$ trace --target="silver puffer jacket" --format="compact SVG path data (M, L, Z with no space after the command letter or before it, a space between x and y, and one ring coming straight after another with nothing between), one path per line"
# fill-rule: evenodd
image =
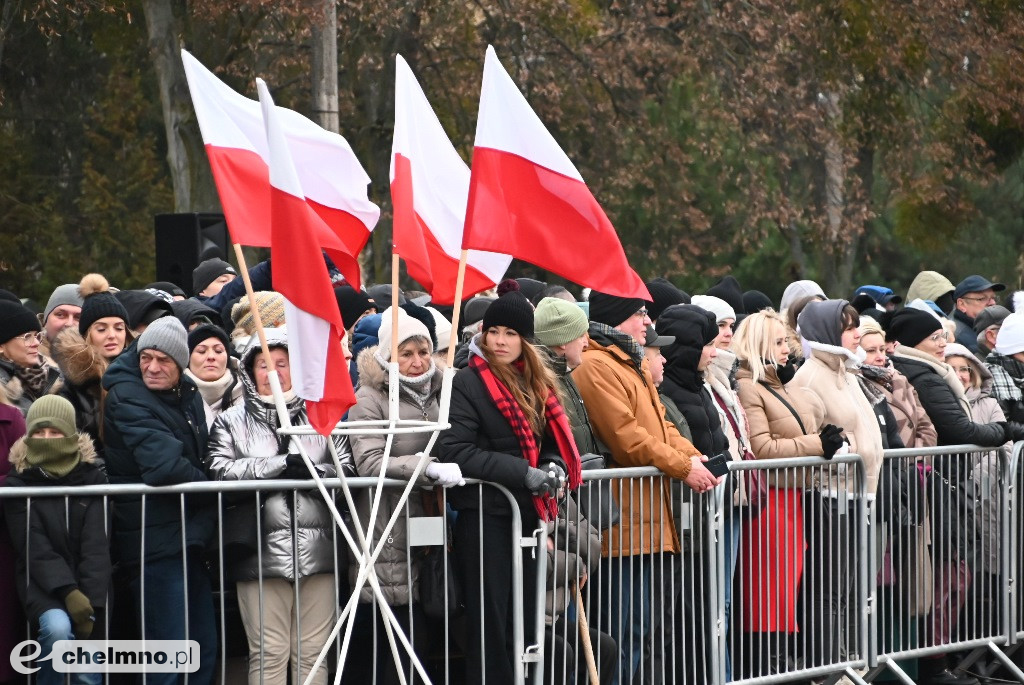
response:
M267 494L263 501L261 519L262 577L293 580L318 573L334 572L333 518L317 490ZM262 401L249 374L249 360L260 351L256 346L245 354L240 374L245 390L244 402L221 413L211 428L208 446L207 465L211 479L226 480L274 479L282 477L288 451L287 441L277 435L278 420L275 407ZM337 475L325 438L318 435L300 437L303 447L322 477L331 478ZM237 580L256 580L259 576L260 559L254 550L250 555L227 560L230 576ZM333 436L345 475L354 475L351 452L346 436ZM304 399L296 397L288 403L292 425L307 423ZM272 342L271 347L287 347L281 342ZM339 532L339 544L344 545Z

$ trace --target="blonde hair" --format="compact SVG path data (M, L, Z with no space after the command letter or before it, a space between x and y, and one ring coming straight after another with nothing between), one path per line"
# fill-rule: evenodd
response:
M486 344L486 332L480 336L479 346L493 373L510 391L523 412L534 433L538 437L542 435L546 424L545 413L548 392L557 392L557 380L552 370L546 365L533 345L523 338L520 358L523 362L522 374L513 365L499 361Z
M862 317L860 322L859 331L862 337L871 334L875 334L882 335L885 339L885 333L880 324L874 319L870 317Z
M745 362L751 372L753 382L758 382L766 377L766 359L774 359L774 353L772 347L773 329L775 324L781 325L784 332L787 330L786 323L780 314L769 308L750 315L743 319L736 331L733 340L731 349L736 355L739 360ZM776 364L770 363L773 368Z

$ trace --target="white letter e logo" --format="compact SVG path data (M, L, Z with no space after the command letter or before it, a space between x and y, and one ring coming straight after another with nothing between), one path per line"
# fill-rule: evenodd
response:
M41 652L41 645L37 642L33 640L27 640L16 645L11 654L10 658L10 662L13 668L19 673L27 675L37 672L40 667L28 667L24 665L36 659ZM20 653L26 645L34 648L30 654L24 656ZM50 659L52 654L40 659L40 661Z

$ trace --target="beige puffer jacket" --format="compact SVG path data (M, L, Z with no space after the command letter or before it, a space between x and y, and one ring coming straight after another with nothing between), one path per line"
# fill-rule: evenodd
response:
M418 598L418 563L409 563L407 556L407 518L403 513L397 520L375 564L378 581L389 606L410 604L409 590L410 584L409 572L411 567L413 600ZM357 361L360 383L356 396L357 404L349 413L349 421L388 419L388 389L386 372L374 356L377 346L360 351ZM395 434L385 473L386 477L408 481L420 459L415 455L426 447L430 433ZM378 477L381 468L387 435L352 435L354 459L358 475L365 477ZM443 372L435 360L435 371L429 383L430 392L423 408L408 392L400 392L399 409L400 419L437 421ZM386 488L382 496L373 534L374 542L378 541L399 500L402 490L398 488ZM373 489L361 489L355 493L355 505L364 527L369 519ZM408 517L424 516L423 497L433 497L433 493L425 493L419 488L413 488L408 501ZM368 602L372 601L372 591L364 584L359 601ZM355 582L359 566L353 563L349 567L350 581ZM419 485L428 486L432 483L421 471ZM436 454L432 454L428 462L436 461Z

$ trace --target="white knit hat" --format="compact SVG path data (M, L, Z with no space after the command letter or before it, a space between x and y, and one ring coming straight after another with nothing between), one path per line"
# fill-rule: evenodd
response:
M732 319L735 321L737 317L735 311L731 305L719 297L706 295L696 295L691 298L691 304L698 306L705 310L714 314L716 318L716 323L720 324L727 319Z
M1001 355L1008 356L1024 351L1024 312L1014 312L1004 319L997 335L995 348L995 352Z
M430 346L431 336L425 324L411 316L400 307L398 311L398 335L393 337L392 328L392 321L393 315L390 307L381 314L381 324L378 334L379 345L377 354L386 361L390 361L392 338L397 336L397 346L401 346L404 342L413 337L418 336L424 337Z

